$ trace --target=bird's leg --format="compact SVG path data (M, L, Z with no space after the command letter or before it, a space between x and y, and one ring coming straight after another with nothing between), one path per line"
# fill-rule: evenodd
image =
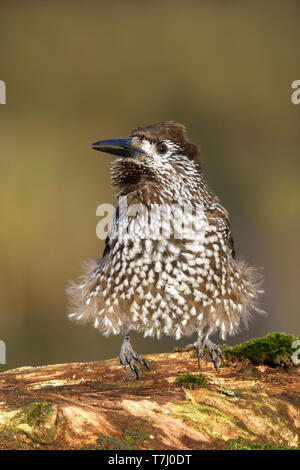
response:
M199 335L198 339L196 343L198 348L198 364L200 368L201 359L203 354L204 347L206 346L211 355L212 360L214 364L216 370L219 372L219 362L218 357L219 355L222 360L224 363L224 360L221 348L210 340L208 338L209 332L208 334L207 330L202 330L199 334Z
M221 348L210 340L208 339L207 338L205 345L210 353L213 362L216 370L219 372L219 362L218 357L219 355L221 359L223 363L224 361L224 359Z
M198 338L196 342L197 349L198 365L200 368L201 361L203 354L204 347L207 339L208 338L208 334L207 329L203 329L199 334Z
M124 364L125 370L127 365L128 364L132 370L136 373L136 378L139 379L140 377L140 373L138 368L134 362L134 360L138 361L139 362L149 369L150 369L149 365L145 359L141 356L136 353L133 349L130 342L130 329L128 329L125 334L123 342L121 346L120 353L120 361L123 366Z

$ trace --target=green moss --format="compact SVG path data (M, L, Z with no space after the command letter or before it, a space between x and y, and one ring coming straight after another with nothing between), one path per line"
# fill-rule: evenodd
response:
M296 339L300 339L300 337L296 338L295 336L277 332L273 332L262 338L255 338L242 344L231 347L224 345L223 349L226 359L231 360L240 360L246 358L255 364L264 364L275 367L281 365L292 366L291 357L294 351L292 348L292 344Z
M140 450L141 441L144 441L147 437L147 435L138 431L134 430L126 430L121 438L111 437L104 434L100 434L97 440L97 443L100 449L119 450Z
M147 437L147 435L141 432L134 430L125 430L124 437L125 438L135 439L138 440L142 441L146 439Z
M121 438L111 437L104 434L100 434L97 440L98 447L101 449L106 450L140 450L140 448L131 442L131 440L127 438Z
M183 386L181 387L192 389L196 388L205 387L207 384L206 378L203 374L195 375L187 373L182 374L182 375L177 377L176 382L177 384Z
M51 402L31 402L24 404L19 408L11 412L11 417L7 420L7 424L1 432L3 431L20 441L22 446L33 446L37 448L46 444L53 443L57 437L60 431L64 426L64 418L60 419L57 409Z
M23 416L22 422L25 423L34 428L39 426L42 425L47 418L52 415L53 411L52 404L51 402L39 403L41 402L35 402L37 403L32 403L26 410L26 411Z
M243 398L243 394L242 394L238 391L236 391L220 386L218 390L218 392L224 395L231 397Z
M224 412L218 409L213 406L205 405L201 403L189 402L182 402L173 406L177 418L196 429L206 433L209 436L214 439L220 439L225 440L232 437L233 433L237 433L245 438L250 438L249 433L241 428L240 424L237 426L235 418L228 415Z
M271 441L250 441L239 439L231 439L226 442L226 444L230 449L235 450L298 450L300 449L295 447L291 448L291 447L278 446Z

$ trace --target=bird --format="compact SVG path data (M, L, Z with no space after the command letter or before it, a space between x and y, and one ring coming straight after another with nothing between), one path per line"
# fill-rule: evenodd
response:
M116 191L117 204L112 222L108 232L102 257L96 261L85 262L84 273L78 281L72 281L67 288L70 309L69 319L81 324L90 322L104 335L123 335L120 353L120 364L133 370L138 380L141 374L138 363L149 369L149 363L132 348L129 335L133 331L152 337L173 336L176 340L197 333L195 345L200 368L204 347L208 349L215 368L219 373L221 363L224 359L221 347L210 340L211 335L219 334L224 341L228 335L237 334L241 328L247 326L254 313L264 313L259 307L260 300L262 276L259 268L249 266L242 258L236 258L229 214L213 191L207 185L202 166L202 156L199 146L188 139L184 124L173 121L165 121L142 127L137 127L127 138L102 140L92 144L91 148L114 156L111 172L111 182Z

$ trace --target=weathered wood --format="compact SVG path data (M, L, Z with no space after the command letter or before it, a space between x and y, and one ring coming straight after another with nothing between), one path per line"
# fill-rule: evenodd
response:
M223 449L261 446L276 447L297 447L299 443L300 415L300 387L299 366L286 369L263 366L253 367L248 360L222 367L218 378L209 358L204 358L200 371L197 366L195 350L185 352L144 356L151 365L151 371L141 369L142 377L138 382L133 371L125 371L117 359L99 362L64 364L39 367L23 367L0 374L0 449L76 449L87 448L110 449ZM206 377L206 385L189 389L189 377L185 388L175 380L184 373L199 376L200 372Z

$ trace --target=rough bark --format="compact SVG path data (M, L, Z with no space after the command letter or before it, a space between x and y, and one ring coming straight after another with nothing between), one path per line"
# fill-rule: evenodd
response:
M200 371L198 368L194 350L183 352L145 356L151 367L150 371L142 369L141 379L137 381L133 372L124 370L117 359L99 362L64 364L36 367L25 367L0 373L0 449L181 449L294 448L299 446L300 415L299 411L300 397L300 385L299 366L286 369L280 367L254 366L248 361L227 364L221 368L219 376L215 371L209 357L204 357ZM191 376L185 372L201 379L194 384ZM178 384L178 378L183 376L182 383Z

